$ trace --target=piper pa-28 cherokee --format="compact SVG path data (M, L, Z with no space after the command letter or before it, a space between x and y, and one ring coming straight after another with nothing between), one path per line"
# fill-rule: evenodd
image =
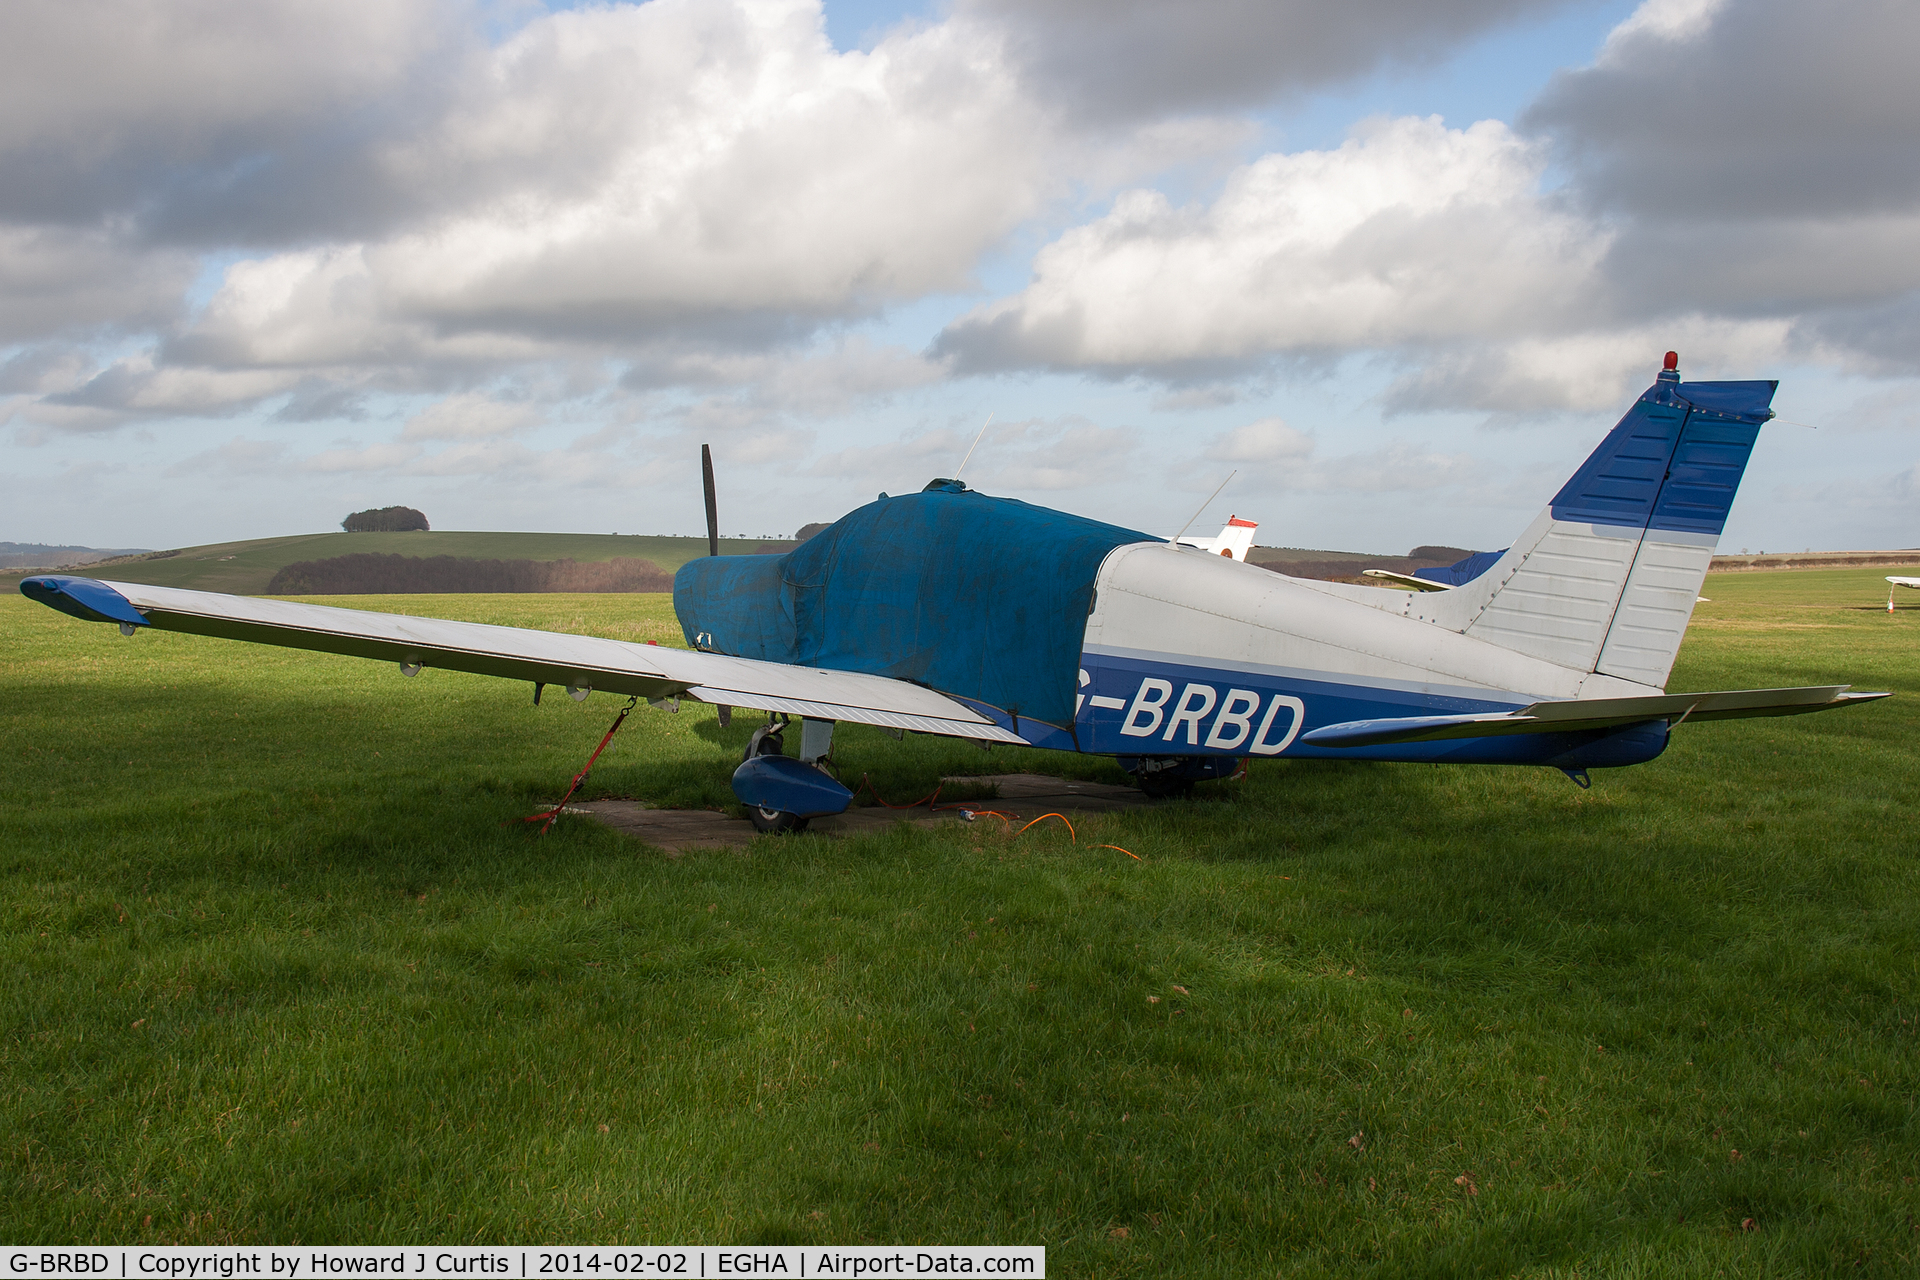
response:
M513 678L570 689L752 708L768 713L732 783L761 830L793 829L848 806L852 794L822 769L836 721L1116 757L1151 795L1172 795L1256 757L1546 765L1587 786L1587 769L1643 763L1661 754L1678 723L1806 713L1886 696L1843 686L1670 694L1663 688L1776 382L1681 382L1672 352L1663 372L1512 546L1445 591L1429 593L1289 578L1220 554L936 480L918 494L879 498L784 555L708 556L677 571L673 603L692 652L604 639L61 576L24 579L24 594L77 617L115 624L128 636L149 627L395 661L407 676L434 667ZM788 756L777 725L802 718L798 758Z

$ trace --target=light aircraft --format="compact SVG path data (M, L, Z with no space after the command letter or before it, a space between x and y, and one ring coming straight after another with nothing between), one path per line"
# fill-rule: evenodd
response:
M1889 612L1894 612L1893 587L1900 587L1920 589L1920 577L1887 576L1885 580L1890 583L1888 607Z
M1201 539L1180 537L1176 539L1179 545L1192 547L1238 561L1244 562L1251 547L1254 535L1258 527L1257 523L1232 515L1217 538Z
M1503 550L1490 552L1475 552L1448 566L1418 569L1409 574L1379 569L1364 569L1361 576L1393 581L1410 590L1426 592L1451 590L1456 586L1470 582L1498 562L1507 552ZM1696 595L1695 603L1710 603L1709 598Z
M1362 576L1394 582L1409 590L1423 592L1447 591L1473 580L1505 556L1504 550L1491 552L1475 552L1451 565L1434 568L1416 569L1411 574L1379 569L1362 570Z
M1886 696L1843 686L1681 693L1663 688L1776 382L1682 382L1671 352L1663 372L1510 547L1469 578L1434 594L1300 579L1098 521L983 494L950 479L862 506L787 554L696 558L676 573L673 604L691 652L588 637L53 575L24 579L24 594L80 618L117 625L125 635L155 628L396 661L405 676L438 667L510 678L565 687L579 700L596 691L768 712L732 782L761 830L792 830L849 805L852 793L821 768L838 722L1117 757L1151 795L1172 795L1257 757L1546 765L1587 786L1589 768L1633 765L1658 757L1678 723L1819 711ZM798 757L786 755L781 733L800 718ZM717 552L717 521L708 484L710 549Z

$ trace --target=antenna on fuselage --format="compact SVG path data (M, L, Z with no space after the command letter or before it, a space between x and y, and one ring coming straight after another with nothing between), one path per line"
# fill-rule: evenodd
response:
M978 433L976 438L964 457L960 468L955 471L953 478L957 483L971 457L984 435L985 431L993 419L995 413L991 412Z
M703 443L701 452L705 506L710 549L709 555L717 557L719 553L716 491L710 446Z
M1236 468L1221 483L1209 497L1185 524L1169 545L1176 547L1180 546L1180 540L1194 523L1237 473Z

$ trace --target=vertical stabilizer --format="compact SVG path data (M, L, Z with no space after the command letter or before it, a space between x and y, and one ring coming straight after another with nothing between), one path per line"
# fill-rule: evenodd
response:
M1418 599L1417 612L1466 634L1568 667L1663 688L1759 428L1771 415L1772 381L1681 383L1674 354L1669 353L1667 367L1508 552L1481 576L1451 591Z
M1239 561L1245 561L1258 526L1257 522L1246 520L1235 515L1230 517L1218 538L1209 539L1185 538L1180 539L1182 545L1192 546Z

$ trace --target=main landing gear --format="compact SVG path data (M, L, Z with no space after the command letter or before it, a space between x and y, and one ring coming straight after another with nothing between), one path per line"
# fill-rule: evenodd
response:
M784 755L784 742L782 732L788 722L783 716L779 722L771 720L767 724L755 729L742 756L742 763L761 755Z
M1151 799L1176 799L1190 796L1197 781L1229 777L1239 771L1240 761L1235 757L1144 757L1122 758L1117 762L1133 776L1144 794Z
M1136 776L1141 790L1150 800L1177 799L1191 797L1196 783L1192 778L1176 777L1169 778L1156 774L1142 773Z
M808 827L810 819L793 813L753 805L747 811L750 820L756 831L769 834L800 833Z
M783 731L792 723L783 715L754 731L733 780L733 787L756 830L765 833L792 833L806 830L811 818L844 812L853 795L819 765L830 750L833 722L808 718L802 721L799 760L785 756Z
M764 833L790 833L804 831L810 820L794 813L755 805L747 805L747 814L756 831ZM782 731L788 721L783 715L777 724L773 719L753 732L742 758L742 764L760 756L784 756L784 742Z

